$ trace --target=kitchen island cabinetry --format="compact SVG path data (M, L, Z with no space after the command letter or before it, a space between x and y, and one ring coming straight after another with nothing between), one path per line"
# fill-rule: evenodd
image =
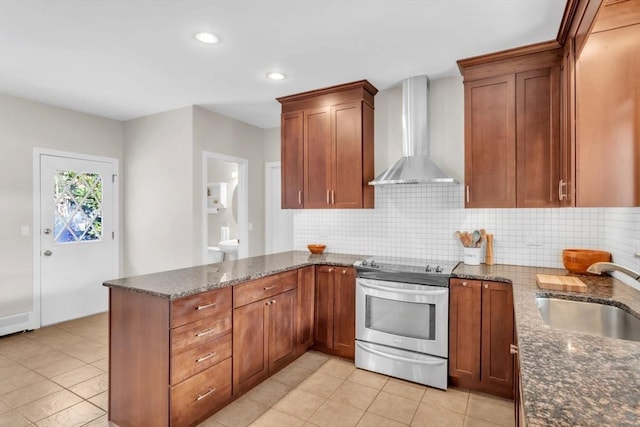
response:
M110 367L109 406L110 420L121 426L156 425L186 426L195 424L227 404L231 399L231 288L220 289L170 301L166 298L112 288L110 292Z
M465 152L466 208L505 207L560 207L559 189L560 183L560 65L562 58L562 50L556 42L541 44L458 61L465 83Z
M330 354L351 359L355 357L355 269L343 267L319 266L316 270L314 342L314 349Z
M297 306L297 348L296 353L300 355L307 351L307 349L313 345L315 302L315 266L311 266L298 269Z
M297 356L298 342L296 324L297 286L298 271L291 271L240 284L233 288L234 303L233 318L233 395L244 393L290 362Z
M450 300L449 369L450 383L456 386L484 392L508 398L513 398L514 384L514 363L511 347L514 342L514 319L512 290L510 284L497 282L459 279L452 279L450 285Z
M351 83L279 98L282 105L281 128L282 188L282 208L373 208L373 188L367 184L373 179L373 119L374 99L377 89L364 80Z

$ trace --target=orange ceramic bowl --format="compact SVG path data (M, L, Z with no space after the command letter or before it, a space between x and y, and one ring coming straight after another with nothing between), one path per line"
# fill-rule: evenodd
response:
M326 245L320 244L309 244L307 247L312 254L314 254L318 255L323 253L326 247Z
M611 253L605 251L584 249L565 249L563 252L563 266L570 272L578 274L591 274L586 271L591 264L598 262L607 262L611 261Z

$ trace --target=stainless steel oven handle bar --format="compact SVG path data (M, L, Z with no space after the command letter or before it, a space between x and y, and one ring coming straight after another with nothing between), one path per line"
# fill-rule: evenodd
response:
M386 358L399 361L405 362L409 362L414 364L433 365L440 365L447 360L446 359L435 361L426 361L407 358L402 357L393 355L369 348L368 348L359 342L356 341L356 345L364 351Z
M439 295L443 295L447 293L447 289L439 290L435 291L413 290L408 290L400 288L380 286L369 283L362 280L358 280L358 285L363 287L381 291L399 293L403 294L418 295L431 295L435 296Z

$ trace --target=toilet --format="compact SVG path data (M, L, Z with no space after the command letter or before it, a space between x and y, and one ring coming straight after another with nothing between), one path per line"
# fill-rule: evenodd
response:
M221 248L214 246L210 246L208 247L207 256L207 264L222 262L224 259L224 252L219 249Z

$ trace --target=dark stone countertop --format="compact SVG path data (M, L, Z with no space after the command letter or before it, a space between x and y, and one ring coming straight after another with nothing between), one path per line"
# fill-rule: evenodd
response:
M609 303L640 314L640 292L610 276L577 276L589 287L586 293L563 292L538 289L535 274L571 275L566 270L558 269L502 265L486 266L471 266L460 264L454 271L454 277L509 282L513 284L514 305L520 364L525 419L528 426L640 426L640 342L617 339L553 329L544 323L538 311L535 299L537 295L553 295L569 299Z
M103 286L162 297L172 300L195 294L225 287L266 276L314 264L345 266L352 266L354 262L363 259L363 255L340 254L326 253L322 255L312 255L308 252L300 251L292 251L275 254L180 269L106 281Z

